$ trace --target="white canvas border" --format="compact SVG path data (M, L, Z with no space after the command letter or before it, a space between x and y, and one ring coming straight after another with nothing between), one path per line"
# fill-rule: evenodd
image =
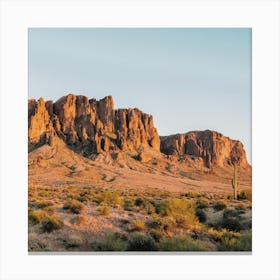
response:
M131 1L12 1L1 1L1 120L1 198L0 275L1 279L215 279L280 279L279 265L279 235L279 102L279 2L270 0L218 1ZM48 255L34 256L27 253L27 93L27 31L28 27L251 27L253 31L253 149L252 157L253 167L253 255L162 255L158 256L138 255Z

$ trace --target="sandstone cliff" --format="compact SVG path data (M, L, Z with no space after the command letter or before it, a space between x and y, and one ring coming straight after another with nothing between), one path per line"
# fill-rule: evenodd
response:
M123 151L128 150L132 150L136 151L144 147L150 147L158 151L160 147L160 138L154 125L152 116L144 113L137 109L121 109L115 110L112 97L108 96L98 101L95 99L89 99L84 96L78 96L70 94L61 98L54 103L51 100L46 102L41 98L37 101L33 99L28 101L28 135L29 151L43 144L47 143L51 144L54 137L59 137L68 145L86 155L94 153Z
M177 134L160 138L154 125L152 116L144 113L138 109L114 109L114 102L112 97L108 96L100 100L90 99L84 96L77 96L72 94L62 97L54 103L51 101L45 101L41 98L37 101L33 99L28 101L28 144L30 151L44 144L52 145L56 138L60 138L75 151L85 156L89 156L101 153L110 154L115 154L122 151L130 151L138 154L140 161L145 162L152 156L143 152L147 146L152 150L178 158L186 156L203 161L206 167L219 166L227 166L235 164L245 168L249 166L246 157L246 155L241 142L228 138L217 132L208 130L204 131L195 131L184 134Z
M218 166L222 166L220 167L236 164L244 168L248 167L248 163L246 158L246 154L242 144L240 141L233 140L215 131L206 130L204 131L197 131L189 132L185 134L179 134L163 137L161 137L161 152L162 152L168 155L174 155L178 156L189 155L193 157L198 157L202 158L204 162L207 167Z

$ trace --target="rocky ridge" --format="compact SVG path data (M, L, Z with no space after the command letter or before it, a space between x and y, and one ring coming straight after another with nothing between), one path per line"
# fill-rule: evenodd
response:
M112 96L107 96L100 100L92 99L79 95L70 94L62 97L54 103L51 101L44 101L42 97L37 101L33 99L28 100L28 144L29 152L45 144L52 146L55 139L59 138L65 142L69 147L84 156L89 156L102 153L115 155L116 153L128 151L133 152L139 155L138 159L143 162L147 161L150 157L145 151L150 150L165 154L167 158L170 156L174 156L178 158L185 156L202 159L206 167L210 168L213 166L226 166L236 164L245 168L249 166L243 146L241 142L228 138L217 132L208 130L204 131L195 131L184 134L179 134L162 137L160 138L154 124L152 116L143 112L136 108L132 109L114 109L114 102Z
M188 155L194 158L202 158L206 166L210 168L213 166L219 166L232 165L236 164L244 168L248 167L248 164L245 151L241 142L236 140L231 140L230 138L223 135L215 131L206 130L204 131L194 131L183 134L169 135L171 136L161 137L161 151L168 155L172 155L179 156Z
M112 96L108 96L98 101L95 99L89 99L84 96L78 96L71 94L62 97L54 103L50 101L45 102L41 97L38 101L32 99L28 101L28 142L30 151L45 143L52 144L54 137L58 137L63 140L66 144L81 152L85 155L129 150L134 151L147 147L160 151L160 138L154 125L152 116L144 113L138 109L114 109L114 104Z

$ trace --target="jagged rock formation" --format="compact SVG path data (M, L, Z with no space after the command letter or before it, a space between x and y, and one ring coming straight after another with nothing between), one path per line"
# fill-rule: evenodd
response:
M209 168L213 166L224 166L236 164L244 168L248 167L248 164L245 151L241 142L236 140L231 140L230 138L226 137L220 133L214 131L207 130L203 131L197 131L189 132L185 134L179 134L163 137L161 137L161 152L162 152L168 155L174 155L178 156L189 155L193 157L199 157L203 159L205 164Z
M203 161L206 167L219 166L226 166L234 164L247 168L248 164L243 146L241 142L230 139L217 132L208 130L204 131L195 131L184 134L177 134L160 138L154 125L152 116L144 113L137 109L114 109L114 104L112 96L108 96L100 100L90 99L84 96L78 96L71 94L62 97L54 103L51 101L45 101L41 98L37 101L33 99L28 101L28 136L29 152L44 144L52 145L56 138L60 138L75 151L85 156L102 153L110 153L113 157L123 151L130 151L136 153L140 162L148 162L151 158L149 152L143 152L146 147L173 157L189 156Z
M150 147L158 151L160 147L160 138L154 125L152 116L144 113L137 109L121 109L115 110L112 97L108 96L98 101L95 99L89 99L83 96L70 95L64 96L54 103L50 101L45 102L41 97L38 101L32 99L28 101L28 135L29 151L43 144L48 143L51 145L54 137L59 137L67 144L85 155L89 155L94 153L109 152L132 150L136 151L144 147Z

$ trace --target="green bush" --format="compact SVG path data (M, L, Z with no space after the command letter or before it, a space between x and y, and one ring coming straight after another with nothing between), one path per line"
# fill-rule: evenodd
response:
M165 216L167 215L168 207L168 202L166 201L159 201L161 202L157 202L155 205L155 209L156 213L160 215Z
M84 204L78 201L74 200L69 200L63 205L63 209L68 210L68 211L73 213L75 214L79 214L82 210L84 208Z
M156 251L157 249L156 243L154 239L149 235L145 235L137 233L133 233L128 241L128 245L127 250L130 251Z
M216 202L213 206L214 210L219 211L220 211L226 208L227 206L225 202L223 201L220 201Z
M221 251L252 251L252 233L248 231L241 235L237 236L227 235L223 235L218 245L218 250Z
M108 205L101 205L101 206L97 208L97 212L98 211L100 215L107 216L111 215L110 214L111 207Z
M144 200L141 198L137 198L134 203L136 207L137 206L140 206L144 204Z
M206 214L202 209L198 208L196 210L196 215L198 218L199 222L203 223L206 222L207 218Z
M131 200L125 200L123 204L123 206L124 210L128 211L132 211L133 203Z
M89 199L85 196L80 196L76 199L80 202L83 203L88 201Z
M223 228L227 229L231 231L235 231L238 232L242 230L243 228L243 226L239 219L234 217L226 217L228 218L223 218L222 223L221 221L220 227Z
M41 224L41 228L43 232L51 232L55 230L57 230L63 227L64 225L63 221L57 216L48 216L48 215L44 217L40 223Z
M223 214L223 218L225 219L232 218L239 218L240 214L239 211L238 211L231 209L226 209Z
M202 245L197 241L195 241L191 238L187 236L176 236L174 237L168 238L164 238L159 244L159 250L162 251L207 251L207 248Z
M157 243L158 242L163 238L163 235L161 231L154 229L152 229L149 233Z
M125 235L118 232L110 232L106 234L104 239L102 241L98 242L94 242L92 245L92 249L95 251L125 251L127 247L127 238Z

